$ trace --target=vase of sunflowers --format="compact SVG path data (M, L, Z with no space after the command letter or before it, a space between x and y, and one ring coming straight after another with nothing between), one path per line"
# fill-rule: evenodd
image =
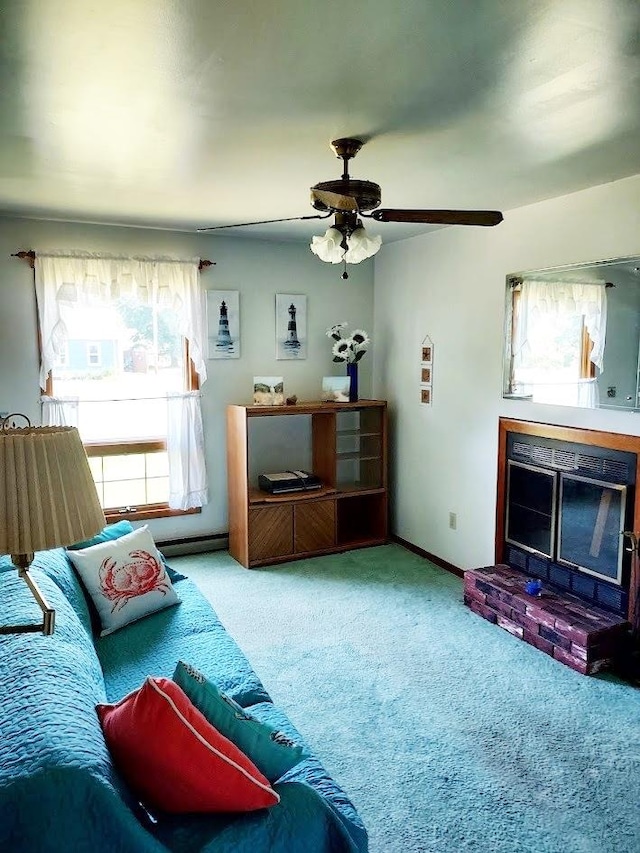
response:
M348 324L344 322L332 325L326 332L327 336L335 342L332 347L333 363L346 363L347 374L350 378L350 391L349 396L350 402L355 402L359 399L358 392L358 364L366 352L371 340L365 330L355 329L348 336L344 331Z

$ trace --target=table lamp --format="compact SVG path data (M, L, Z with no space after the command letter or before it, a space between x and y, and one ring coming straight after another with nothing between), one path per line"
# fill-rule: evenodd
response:
M43 614L42 623L0 626L0 634L35 632L41 630L46 635L54 634L55 610L49 606L29 571L35 552L72 544L93 536L104 527L105 520L87 458L77 427L32 427L25 415L10 415L0 422L0 554L8 554L20 577L24 579ZM15 421L24 417L27 427L17 427Z

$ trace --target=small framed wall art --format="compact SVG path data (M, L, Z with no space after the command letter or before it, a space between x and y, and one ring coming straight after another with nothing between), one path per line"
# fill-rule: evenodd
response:
M422 405L431 406L433 401L433 343L430 337L426 336L421 345L420 378L420 402Z
M235 359L240 357L239 295L238 291L207 290L207 310L209 359Z
M299 360L307 358L307 297L303 294L276 294L276 360Z

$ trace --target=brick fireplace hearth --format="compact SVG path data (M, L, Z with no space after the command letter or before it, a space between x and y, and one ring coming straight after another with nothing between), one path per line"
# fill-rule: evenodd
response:
M630 623L624 618L587 604L574 596L546 590L539 597L528 594L525 590L526 576L504 564L466 571L464 578L464 602L473 611L547 654L583 674L593 674L611 666L623 645Z

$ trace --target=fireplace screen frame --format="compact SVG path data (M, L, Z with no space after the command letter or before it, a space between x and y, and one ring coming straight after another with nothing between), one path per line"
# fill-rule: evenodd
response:
M554 559L558 526L557 498L558 482L556 471L509 459L507 465L505 536L505 541L510 544L521 548L531 553L552 559ZM551 486L551 500L548 514L551 520L549 536L550 547L548 552L532 546L513 536L511 529L511 495L512 473L514 468L528 470L535 474L541 474L548 478ZM521 505L523 509L535 510L531 507L525 507Z
M557 517L558 521L556 542L557 546L556 563L575 569L603 581L619 586L623 586L624 556L624 549L623 532L625 528L628 486L559 471L559 484L557 508ZM568 481L581 482L620 493L620 502L618 515L619 539L617 547L617 571L615 577L603 573L562 556L562 545L563 515L565 508L563 501L564 484Z
M618 483L627 485L627 515L625 529L640 536L640 436L576 427L564 426L499 416L498 423L497 488L495 534L495 564L508 564L521 571L523 575L548 581L551 586L570 593L591 604L625 616L636 625L640 637L640 558L623 544L623 568L621 585L606 581L553 561L548 558L525 550L506 541L507 462L516 443L527 442L532 446L528 459L523 453L519 460L601 480L615 479ZM586 453L589 470L577 459L579 470L572 465L546 465L547 460L565 462L563 453L556 455L555 448L567 448L567 443ZM620 468L615 460L622 461L627 477L602 476L594 470L590 456L604 460L614 459L614 469ZM581 577L587 584L576 583Z

